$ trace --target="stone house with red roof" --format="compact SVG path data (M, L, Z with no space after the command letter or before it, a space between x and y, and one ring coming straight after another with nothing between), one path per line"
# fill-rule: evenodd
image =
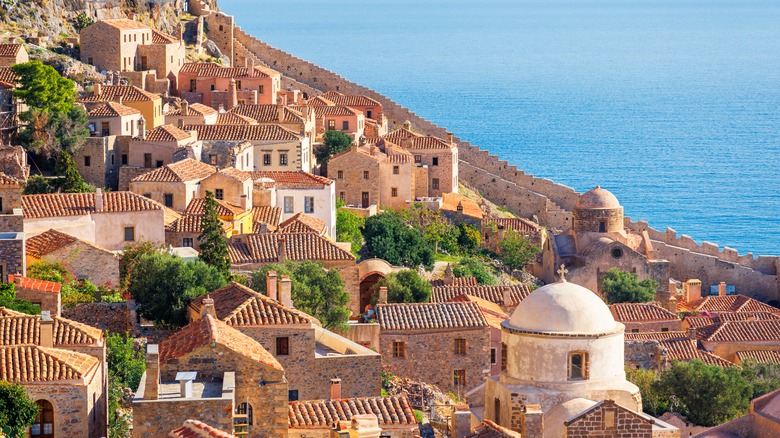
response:
M530 220L523 218L484 218L481 222L480 226L482 233L482 245L489 250L495 253L499 252L499 244L507 232L512 231L518 233L527 239L533 244L542 247L543 232L538 224Z
M365 117L366 123L371 122L375 130L371 136L379 137L387 134L388 130L388 124L381 103L367 96L361 95L347 95L331 90L317 97L326 99L336 105L345 106L361 111Z
M464 294L453 298L449 301L456 302L472 302L477 304L488 323L490 330L490 376L499 375L502 362L506 353L504 350L501 337L501 323L510 317L499 305L471 295Z
M397 438L413 438L419 433L417 421L412 408L407 397L402 395L383 397L341 398L339 393L331 395L331 399L298 401L290 401L289 406L289 429L290 435L298 436L298 434L313 438L330 438L333 425L341 421L347 421L356 416L369 414L377 417L382 436Z
M122 166L145 168L158 168L187 157L201 160L203 146L196 133L192 131L184 131L172 125L161 125L147 132L140 130L138 136L134 138L129 143L123 143L119 154L128 158L122 160Z
M385 138L405 149L413 156L415 165L428 167L428 186L429 196L441 196L445 193L458 193L458 148L452 133L448 133L446 140L430 136L424 136L413 131L410 122L403 123L403 127L390 132Z
M674 360L687 361L698 359L709 365L717 365L722 367L733 366L734 364L706 350L699 338L696 330L689 330L685 331L645 332L625 333L625 345L624 358L626 366L630 368L636 368L653 369L661 371L667 369Z
M626 333L680 331L682 322L677 314L673 313L662 307L658 303L653 302L649 303L620 303L610 305L610 310L615 320L625 325Z
M315 114L317 135L321 138L326 131L340 131L348 135L354 140L359 140L363 135L365 127L365 117L363 112L347 106L337 105L320 98L316 98L308 102L313 109Z
M161 96L147 91L134 85L106 85L98 83L94 85L94 89L91 95L86 97L81 100L85 105L89 112L107 102L117 102L129 107L136 109L140 112L145 123L145 129L150 130L158 126L163 125L163 105ZM138 128L138 134L142 131Z
M218 171L215 167L193 158L188 158L166 165L135 177L130 183L130 191L156 201L178 212L183 212L194 198L206 196L201 190L201 182Z
M170 110L165 114L165 123L181 128L186 125L201 124L217 124L220 114L214 109L208 106L198 103L189 104L186 100L181 100L178 108Z
M178 95L191 103L201 103L216 109L222 108L227 111L239 105L252 104L276 104L281 85L281 74L262 65L255 65L250 59L245 67L226 67L215 63L197 62L185 63L179 72Z
M60 295L61 289L61 284L54 282L30 278L19 275L8 275L8 283L14 283L15 289L16 297L30 302L39 307L41 311L49 312L52 315L61 316L61 299Z
M0 67L11 67L17 64L29 62L29 55L25 48L22 44L17 44L7 43L5 44L0 44Z
M315 113L312 107L305 105L288 105L274 104L256 105L249 104L245 105L241 105L230 110L229 114L235 114L249 119L260 125L279 125L293 132L303 134L309 140L309 144L313 144L316 138L317 132L317 127Z
M780 320L776 319L751 320L724 322L720 324L705 327L701 329L691 329L699 332L700 341L704 349L730 362L737 362L737 352L751 350L780 351L780 343L776 340L780 339Z
M26 240L26 258L28 266L39 261L44 261L50 263L60 263L64 266L78 279L88 279L96 285L117 285L119 281L119 257L114 253L60 231L51 229Z
M327 270L333 268L340 269L355 266L356 258L347 247L343 247L325 237L312 233L274 233L270 234L257 234L235 235L227 242L232 269L239 272L249 272L268 264L283 263L287 260L294 261L307 261L321 262Z
M399 376L436 385L444 391L450 391L461 396L482 384L490 371L490 327L478 304L471 302L448 302L444 303L403 303L377 304L375 309L380 329L380 352L385 361L389 363L393 373Z

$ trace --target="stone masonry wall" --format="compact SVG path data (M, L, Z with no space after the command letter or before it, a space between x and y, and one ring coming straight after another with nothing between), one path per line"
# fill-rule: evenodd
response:
M3 280L4 282L7 278L7 274L25 273L25 258L24 241L20 239L15 239L13 240L0 240L0 266L2 266L2 274L5 278Z
M130 183L134 178L138 176L154 170L154 168L134 167L127 166L123 166L119 169L118 190L121 191L128 191Z
M604 405L577 419L566 428L566 436L569 438L612 438L616 436L623 438L653 438L652 425L649 421L642 418L619 407L617 409ZM605 410L612 410L615 414L615 428L611 429L606 428L604 422Z
M88 279L96 285L107 285L111 288L115 288L119 282L119 257L110 252L81 241L77 241L70 245L63 247L43 256L43 261L61 263L78 279Z
M122 333L128 332L135 337L140 333L140 327L137 322L136 306L134 300L130 300L120 303L85 303L79 304L72 308L62 310L62 317L98 328L102 330L114 333Z
M141 437L162 436L162 434L179 427L188 419L197 419L205 422L215 428L230 433L234 432L230 422L234 408L233 399L212 398L206 399L178 400L174 402L167 401L148 401L133 404L133 437Z

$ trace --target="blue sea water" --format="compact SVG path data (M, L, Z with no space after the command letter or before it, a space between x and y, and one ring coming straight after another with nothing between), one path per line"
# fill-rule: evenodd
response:
M220 0L220 9L236 16L237 24L260 39L378 91L526 171L584 191L598 184L614 192L631 218L648 220L655 229L673 228L681 234L735 248L741 253L780 254L780 2L744 0L555 0L545 1L373 0L289 0L282 2L259 2L255 0Z

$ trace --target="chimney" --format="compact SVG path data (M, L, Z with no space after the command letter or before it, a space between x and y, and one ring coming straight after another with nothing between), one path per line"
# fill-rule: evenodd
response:
M727 292L726 283L721 281L718 285L718 296L726 296L727 294Z
M280 263L284 263L286 258L286 240L285 238L280 236L278 239L278 248L277 255L278 257L277 262Z
M187 116L188 114L189 105L187 100L182 100L181 105L181 115L183 116Z
M94 84L94 90L93 94L94 96L98 96L102 94L102 84L98 82Z
M245 211L250 209L251 208L249 205L249 198L246 194L242 194L240 198L240 204L241 206Z
M330 388L330 400L342 400L341 389L341 379L335 378L330 380L331 385Z
M668 300L667 306L667 310L671 312L676 314L677 312L677 300L675 296L671 296Z
M388 288L384 286L383 286L379 288L379 291L378 304L387 304L388 302Z
M669 295L673 297L676 297L677 293L677 290L676 283L672 281L669 281L668 290L669 288Z
M118 95L117 102L119 105L123 105L123 96L120 95L119 97Z
M139 118L138 123L138 138L141 140L145 140L146 135L145 120L143 116Z
M250 76L254 75L255 69L255 63L253 58L249 57L247 59L247 67L249 70L249 74Z
M698 300L702 298L701 287L701 281L697 279L688 279L683 285L683 295L686 302L693 302Z
M370 154L371 156L375 156L376 154L376 146L373 144L371 144L369 148Z
M101 188L96 188L94 196L95 198L95 212L99 213L104 211L104 200L102 190Z
M281 278L279 286L280 303L284 306L289 308L293 307L291 296L292 283L290 277L284 274Z
M50 311L41 311L40 322L40 337L39 346L47 348L53 348L54 344L54 320L52 319Z
M446 141L451 144L454 143L454 134L451 132L447 132L446 135Z
M511 292L511 287L509 286L504 286L503 289L503 305L506 307L511 307L513 303L512 301Z
M445 269L444 277L443 280L444 284L448 285L452 285L454 282L454 274L450 263L448 263Z
M193 382L197 376L197 372L180 372L176 374L176 378L180 383L180 394L181 398L192 398L193 394Z
M471 420L472 414L470 411L468 403L454 406L452 417L452 427L453 431L452 436L457 437L463 437L468 436L471 432Z
M266 285L267 293L268 297L273 299L279 301L278 291L277 273L274 271L268 271L266 278Z
M693 327L691 327L687 329L688 338L692 340L696 340L697 338L697 329Z
M304 122L308 120L309 116L309 110L308 105L304 103L301 107L301 112L304 118Z
M284 119L284 106L282 105L277 105L277 118L279 122L282 122Z
M237 84L234 78L230 78L229 87L228 93L229 93L226 109L229 110L237 106L238 105L237 88Z
M146 365L146 374L144 398L146 400L157 400L159 395L159 381L160 377L159 366L159 350L157 344L147 344Z
M406 120L403 124L403 128L407 130L411 130L411 122L408 120Z
M214 300L207 295L207 297L203 298L202 302L201 313L201 317L206 317L206 315L210 315L216 319L216 315L215 311Z

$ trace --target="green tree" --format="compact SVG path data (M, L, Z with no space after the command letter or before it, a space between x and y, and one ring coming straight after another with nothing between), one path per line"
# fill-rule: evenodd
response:
M315 156L319 164L326 165L331 157L348 149L353 142L353 139L348 135L343 132L334 130L329 130L324 133L323 138L324 144L314 150Z
M751 384L741 375L741 371L735 367L724 368L714 365L708 365L697 359L690 362L675 361L670 368L662 372L656 384L657 391L672 401L670 408L678 409L696 424L704 426L714 426L743 415L747 409L753 393Z
M458 236L458 243L462 254L472 254L476 253L480 246L481 242L481 235L480 230L475 226L462 223L459 226L460 232Z
M32 315L40 314L40 307L35 305L28 301L16 297L15 287L15 283L4 283L0 285L0 307L4 307L15 311Z
M658 380L658 374L655 370L636 369L626 368L626 378L638 387L642 396L642 403L644 412L650 415L659 416L668 411L669 411L669 401L659 390L657 382Z
M434 253L438 253L440 244L445 238L449 231L454 228L456 230L439 212L435 212L440 214L431 216L431 220L426 224L422 231L423 236L428 243L433 246ZM457 241L457 236L455 236L455 241Z
M337 241L342 242L351 242L351 251L354 255L358 256L363 244L363 238L361 230L365 224L365 218L349 211L339 208L336 213L336 223Z
M85 181L78 171L76 165L71 156L68 152L61 151L58 156L55 167L55 173L60 176L55 183L59 190L66 193L81 193L94 191L94 187L87 183Z
M26 436L26 430L35 420L39 411L37 403L30 399L21 385L16 383L12 383L4 380L0 380L0 432L12 438L21 438Z
M218 215L218 204L212 192L207 191L204 206L204 213L202 221L202 232L198 239L201 253L199 259L205 263L217 269L226 278L230 278L230 261L226 238L224 233L223 224Z
M30 265L27 269L27 276L30 278L54 282L62 284L68 284L74 281L74 276L62 263L56 262L48 262L41 260Z
M523 269L529 263L535 260L541 249L534 245L526 238L521 234L512 230L507 230L499 243L499 252L498 257L506 267L512 270Z
M115 333L109 333L106 338L107 350L108 377L109 387L108 391L109 405L109 437L129 437L129 416L124 414L121 409L125 388L135 391L138 387L145 368L145 359L142 349L136 349L132 338L126 334L125 336Z
M433 269L433 251L420 232L407 226L399 216L393 213L384 212L377 215L369 217L366 221L364 229L364 237L366 244L366 250L369 256L383 259L394 265L401 265L411 267L423 266L427 269Z
M24 195L39 194L45 194L53 192L51 188L47 179L41 175L37 174L29 177L27 181L24 186L23 193Z
M378 299L378 292L380 287L388 287L388 302L393 303L420 303L429 301L432 291L432 287L430 283L413 270L402 270L402 271L390 273L385 278L380 280L377 284L371 302L376 303Z
M139 305L139 313L144 317L161 323L175 325L184 325L186 321L186 307L192 299L222 287L226 284L226 280L219 270L201 261L188 262L178 257L159 252L144 254L139 257L129 275L129 292Z
M622 271L616 268L611 268L605 275L602 284L602 289L606 300L609 304L628 302L637 303L653 301L655 294L658 283L651 279L647 279L639 281L637 275L633 273Z
M19 78L19 85L14 91L14 96L24 101L30 109L37 109L49 113L68 113L75 103L77 96L74 82L61 76L54 68L37 60L33 60L26 63L13 65L12 69Z
M83 11L76 15L73 26L75 30L80 33L80 31L94 23L94 20L86 14L87 13Z
M326 270L321 263L309 261L297 262L288 261L282 264L274 264L266 265L252 273L250 287L256 291L268 295L266 279L268 271L274 271L279 275L286 275L290 277L292 286L291 297L296 308L320 320L324 327L336 331L344 331L351 312L347 306L349 299L349 293L345 290L343 281L337 270Z
M120 285L119 289L123 292L128 290L130 280L132 279L132 272L141 256L160 252L161 248L158 244L151 242L138 242L125 246L120 259L119 263Z
M480 259L473 257L464 257L453 266L453 274L457 277L474 277L479 285L493 285L497 284L497 277L492 273L493 268L486 264Z
M751 385L753 389L753 398L759 397L780 388L780 365L772 363L763 363L751 360L742 363L742 375Z

